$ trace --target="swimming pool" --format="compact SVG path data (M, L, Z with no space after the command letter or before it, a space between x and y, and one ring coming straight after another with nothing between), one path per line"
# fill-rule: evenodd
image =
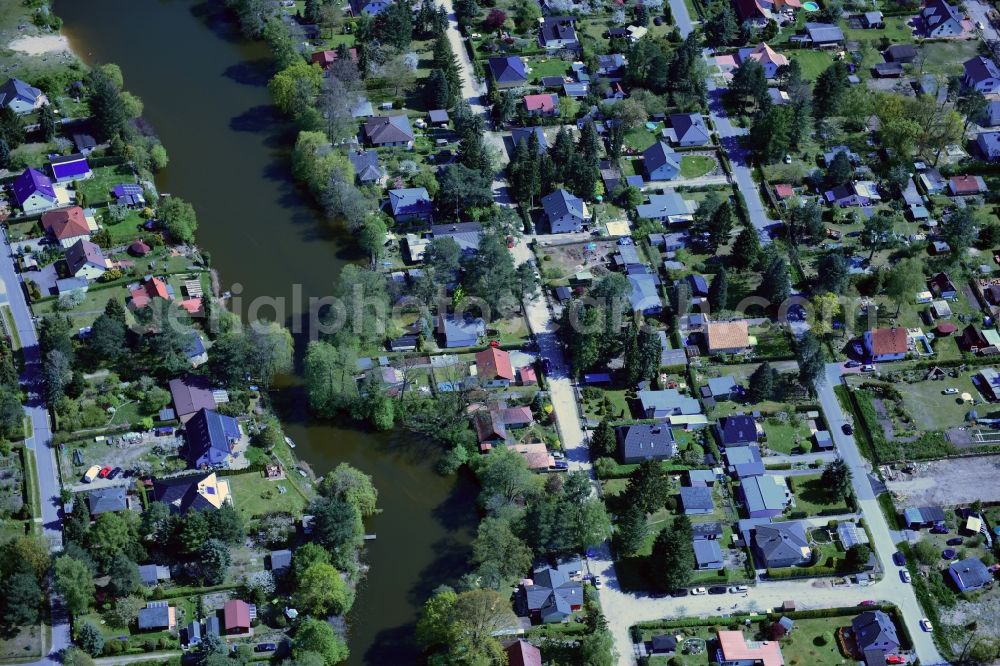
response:
M817 2L807 1L802 4L802 8L808 12L814 12L819 10L819 6Z

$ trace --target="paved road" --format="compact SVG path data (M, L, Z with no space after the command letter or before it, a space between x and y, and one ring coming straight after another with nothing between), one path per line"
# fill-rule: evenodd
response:
M452 49L457 56L459 71L462 81L462 97L468 102L475 113L485 114L486 109L481 98L486 92L485 87L475 80L473 74L474 70L462 36L459 30L452 0L442 0L442 4L448 14L449 19L447 33Z
M858 507L863 513L873 540L872 544L887 570L886 577L875 586L878 590L878 598L892 601L902 609L905 622L913 638L916 652L922 664L928 665L944 663L930 635L921 630L918 623L923 614L911 585L901 582L897 568L892 564L891 555L896 549L893 537L868 479L870 468L860 452L854 437L844 434L841 428L847 419L833 389L841 382L842 368L839 364L831 363L826 366L826 372L822 382L817 383L816 388L823 411L831 430L837 450L852 471L854 491L858 501Z
M989 6L977 0L966 0L965 5L966 10L973 24L981 23L984 27L981 31L983 38L988 41L995 41L1000 40L1000 34L988 19Z
M51 437L51 431L48 412L40 397L33 397L25 406L26 416L30 419L33 435L26 440L26 445L33 453L37 474L37 483L41 500L43 533L52 552L62 551L62 524L59 474ZM31 389L31 396L41 396L41 369L38 339L32 314L25 299L23 290L15 268L11 249L5 233L0 230L0 276L21 344L25 361L25 368L21 378L23 384ZM52 644L49 657L41 663L56 663L53 659L54 654L66 648L70 643L70 627L61 597L53 594L50 599L53 617Z
M769 228L778 223L768 218L756 184L753 180L748 152L739 145L739 137L746 134L747 130L733 126L725 113L720 99L724 90L717 87L715 81L716 67L706 52L706 61L709 73L707 82L709 94L709 115L719 135L721 144L731 163L735 183L746 201L750 219L760 235L762 243L770 242ZM693 29L693 22L684 0L669 0L674 20L682 36L686 38Z

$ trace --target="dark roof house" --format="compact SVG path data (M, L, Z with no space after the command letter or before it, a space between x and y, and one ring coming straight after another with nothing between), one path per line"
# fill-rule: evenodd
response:
M198 468L225 468L231 464L234 452L234 445L242 438L238 422L233 418L209 409L201 409L188 421L185 428L188 450L188 458L190 466Z
M881 610L864 611L852 620L852 630L857 644L860 650L879 649L889 653L896 653L900 647L900 641L898 637L896 627L890 616Z
M103 513L123 511L127 509L126 495L127 494L125 486L113 486L92 491L88 494L87 499L89 506L91 515L96 516Z
M808 562L811 557L811 551L804 527L801 522L791 521L758 525L754 531L754 550L762 566L769 568L779 568L800 565Z
M518 56L498 56L489 58L488 62L488 66L496 87L500 89L512 88L527 84L527 72L523 61Z
M958 589L962 592L977 590L993 582L993 577L989 570L979 558L972 557L953 563L949 567L949 574Z
M647 460L664 460L672 458L677 454L678 448L671 428L663 424L642 424L617 427L617 434L619 453L621 460L624 464L630 464Z
M415 138L406 115L394 115L392 116L375 116L368 119L364 127L365 134L372 146L410 146Z

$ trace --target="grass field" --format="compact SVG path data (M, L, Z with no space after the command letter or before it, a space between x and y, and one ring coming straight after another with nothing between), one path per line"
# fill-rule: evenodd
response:
M979 40L958 41L951 41L935 42L922 45L921 50L923 57L923 72L929 74L955 75L963 72L963 62L977 55Z
M111 190L113 186L122 183L131 183L135 181L135 176L127 166L120 165L116 166L100 167L92 169L94 176L85 180L77 181L75 185L79 198L82 194L86 206L92 206L106 203L111 200Z
M625 143L640 152L644 151L657 142L657 136L652 133L643 125L633 129L626 133L625 138Z
M789 454L812 450L808 429L804 422L793 424L789 422L781 422L777 419L767 419L764 423L764 430L767 437L767 446L772 450L780 453Z
M833 54L827 51L809 50L802 49L786 54L798 62L801 69L803 79L809 81L814 81L818 75L833 63Z
M543 77L554 76L566 76L570 69L569 63L558 58L549 58L545 59L531 59L528 64L531 70L529 74L529 82L539 82Z
M701 155L684 155L681 160L681 164L680 173L683 178L696 178L704 176L711 172L717 167L717 163L715 159L709 156Z
M879 40L884 37L889 39L893 44L913 42L913 30L907 23L913 17L907 16L891 16L884 19L885 29L854 29L847 27L846 22L842 25L844 34L847 40L862 40L866 41Z

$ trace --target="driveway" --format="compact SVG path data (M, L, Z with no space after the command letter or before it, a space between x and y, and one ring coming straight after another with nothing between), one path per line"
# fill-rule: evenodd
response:
M966 10L973 24L980 23L984 26L981 32L984 39L988 41L995 41L1000 40L1000 34L991 23L988 17L989 7L978 0L967 0L965 3Z
M29 401L24 407L33 431L24 443L34 456L41 507L41 519L44 535L53 553L62 551L61 489L55 452L53 448L48 411L41 398L42 378L38 338L32 314L25 299L24 290L15 269L13 254L5 232L0 230L0 276L21 344L25 363L21 383L31 389ZM51 652L42 663L56 663L55 655L70 645L70 629L68 617L60 595L49 595L53 618Z
M472 72L474 71L462 36L458 28L452 0L442 0L442 4L448 15L447 35L452 49L457 57L459 73L462 81L462 98L469 103L474 113L485 114L486 110L482 103L481 97L486 94L485 87L474 80Z

